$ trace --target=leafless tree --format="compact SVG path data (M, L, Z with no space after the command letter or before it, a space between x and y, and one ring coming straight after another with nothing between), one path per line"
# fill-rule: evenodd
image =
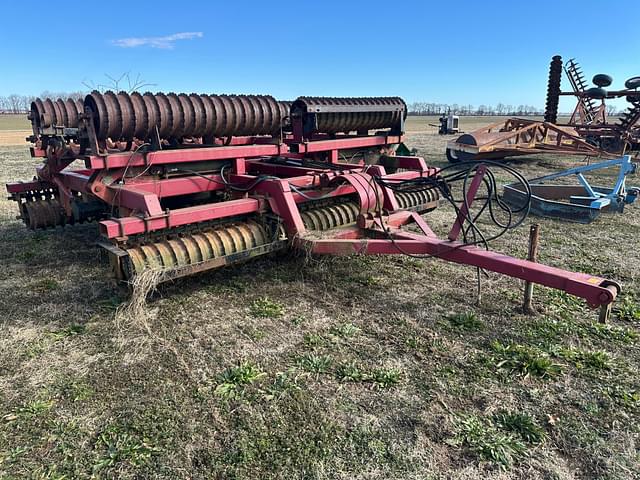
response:
M140 90L147 87L156 86L156 84L145 81L138 72L133 78L130 72L124 72L118 78L107 73L104 74L107 79L107 81L103 83L96 83L91 80L83 80L82 84L90 90L96 90L102 92L107 90L120 91L124 90L129 93Z

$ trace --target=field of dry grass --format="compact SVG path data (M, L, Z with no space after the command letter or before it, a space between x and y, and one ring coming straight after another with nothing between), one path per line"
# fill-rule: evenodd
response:
M521 314L522 283L493 274L483 280L480 304L476 306L476 270L433 259L421 260L400 256L308 259L289 255L269 258L162 286L144 311L123 312L126 295L110 278L106 259L94 243L97 234L91 225L33 233L16 220L14 204L0 200L0 478L69 479L81 478L378 479L639 478L640 363L640 206L632 205L624 214L604 216L588 227L531 217L524 226L492 244L493 249L525 257L529 224L541 223L541 262L604 276L622 282L624 290L610 325L596 324L597 315L572 296L537 287L535 317ZM433 164L446 165L442 154L447 137L438 137L432 119L409 119L407 144ZM0 147L0 182L31 178L35 164L24 145ZM578 163L578 159L528 158L512 164L530 177ZM452 221L452 210L443 208L425 217L440 234ZM470 131L488 119L462 118L460 127Z
M25 138L31 134L31 126L26 118L26 114L20 114L16 115L12 114L0 114L0 146L16 146L25 144Z

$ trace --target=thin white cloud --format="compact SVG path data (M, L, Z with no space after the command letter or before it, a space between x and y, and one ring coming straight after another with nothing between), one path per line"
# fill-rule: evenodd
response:
M135 37L118 39L111 42L114 46L125 48L132 48L144 46L161 49L173 49L175 41L184 40L189 40L203 37L203 32L181 32L165 36L157 37Z

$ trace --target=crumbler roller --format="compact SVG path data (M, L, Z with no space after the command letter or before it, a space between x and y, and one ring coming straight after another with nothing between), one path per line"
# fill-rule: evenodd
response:
M571 272L493 252L472 241L475 219L469 211L474 201L487 202L488 196L477 195L480 187L494 180L489 165L462 166L455 172L429 167L421 157L395 154L403 139L407 107L401 97L331 98L306 96L292 101L279 101L268 95L239 95L91 92L82 102L45 99L34 102L30 116L33 128L31 155L43 160L33 181L7 183L8 194L18 203L19 216L30 229L58 228L62 234L75 223L96 222L102 246L108 251L116 278L126 282L151 270L165 281L244 261L279 250L298 249L320 255L370 254L399 254L432 257L468 265L557 288L585 299L593 307L610 305L620 289L615 282L587 274ZM457 215L447 239L440 239L429 227L424 216L444 202L457 205ZM465 202L454 199L448 184L464 179L467 186ZM501 201L492 208L505 208ZM80 161L83 168L70 167Z

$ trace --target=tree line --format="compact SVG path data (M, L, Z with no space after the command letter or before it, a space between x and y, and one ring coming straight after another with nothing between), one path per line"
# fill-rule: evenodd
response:
M470 104L464 105L454 103L454 104L419 102L413 102L408 105L408 111L409 115L438 115L444 113L449 113L462 116L464 115L485 116L499 115L516 116L543 115L543 109L529 105L517 105L517 106L500 103L494 106L483 104L476 106Z
M30 110L30 105L38 96L14 94L3 96L0 95L0 113L11 114L15 114L28 113ZM71 92L63 92L43 91L39 96L40 99L49 98L54 100L60 98L66 100L67 98L78 99L84 98L86 93L81 91Z
M454 103L454 104L419 102L408 103L408 114L421 116L432 115L439 115L445 113L462 116L540 116L544 114L544 109L529 105L514 105L499 103L495 106L482 104L476 107L470 104L464 105ZM608 115L614 115L619 113L615 105L607 104L606 107Z

